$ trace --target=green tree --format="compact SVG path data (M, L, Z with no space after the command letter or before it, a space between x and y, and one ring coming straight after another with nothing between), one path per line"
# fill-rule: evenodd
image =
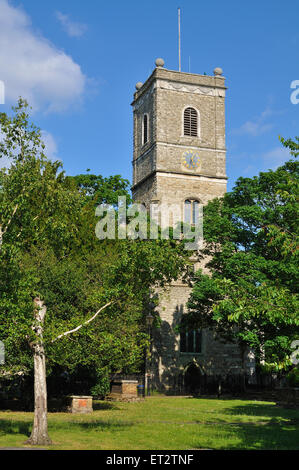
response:
M151 286L164 286L180 274L185 264L186 254L181 243L170 240L145 241L139 240L98 240L95 235L95 204L101 200L114 202L113 189L109 186L113 178L103 182L99 176L95 179L108 189L102 197L97 190L95 199L87 200L91 193L63 174L60 162L51 162L46 158L40 132L30 121L27 103L20 99L12 117L0 114L0 123L3 139L0 145L0 155L10 159L12 165L0 171L0 336L5 344L7 362L3 369L2 374L22 374L34 369L34 422L29 444L50 444L47 426L47 395L46 370L57 364L71 369L78 365L95 367L98 371L130 369L136 367L141 357L147 337L143 330L142 321ZM127 184L117 177L113 184L125 193Z
M104 203L108 204L117 205L118 201L118 197L123 196L127 197L127 202L130 203L131 199L129 192L130 188L130 182L119 175L115 175L107 177L106 178L101 175L90 174L88 169L87 173L74 176L70 176L66 177L66 181L78 188L84 196L86 203L91 202L96 205Z
M221 339L237 341L243 350L248 346L254 350L257 360L266 360L270 363L282 366L287 364L291 351L290 347L293 340L298 338L299 317L298 312L298 229L299 200L298 162L296 158L299 153L298 137L295 141L280 139L284 146L290 149L293 158L274 171L270 170L252 178L239 178L233 189L222 198L211 201L204 209L204 230L205 248L201 254L208 257L206 265L210 271L210 275L205 274L200 270L195 274L193 290L188 304L189 310L188 321L192 324L204 328L212 328Z

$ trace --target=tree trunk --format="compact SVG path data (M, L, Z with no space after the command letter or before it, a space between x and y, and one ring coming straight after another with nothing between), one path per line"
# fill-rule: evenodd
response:
M45 355L43 339L43 326L46 308L39 299L35 299L35 303L37 307L35 315L36 324L33 328L37 336L37 340L31 346L33 351L34 361L34 420L32 432L30 437L26 442L26 444L37 445L47 445L51 444L51 440L48 435L47 410L47 396L46 373Z
M218 400L219 399L222 393L222 380L220 375L218 378L217 396Z

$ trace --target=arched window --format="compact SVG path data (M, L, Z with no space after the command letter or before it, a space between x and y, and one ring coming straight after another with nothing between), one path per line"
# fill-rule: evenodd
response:
M197 137L198 135L198 115L197 111L193 108L189 107L184 110L184 135L187 136L192 136Z
M148 142L148 133L149 135L148 129L149 125L148 118L148 114L144 114L143 117L143 130L142 143L143 145Z
M196 200L189 199L184 201L184 222L192 225L196 225L198 223L199 217L199 202Z

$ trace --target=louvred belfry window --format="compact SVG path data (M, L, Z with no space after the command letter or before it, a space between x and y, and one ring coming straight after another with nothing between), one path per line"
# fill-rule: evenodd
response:
M189 107L185 109L184 114L184 135L187 136L192 136L197 137L198 133L198 118L197 111L193 108Z

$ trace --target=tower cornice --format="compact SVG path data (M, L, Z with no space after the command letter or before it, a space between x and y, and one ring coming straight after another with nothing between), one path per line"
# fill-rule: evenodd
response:
M159 67L156 67L143 85L134 93L134 101L130 104L134 107L139 100L150 88L154 82L158 83L158 87L165 88L165 83L169 84L167 88L179 91L188 91L192 93L213 94L211 90L222 90L222 94L224 95L226 89L225 84L225 77L217 75L215 76L202 75L190 73L174 71ZM217 96L221 96L221 92L218 91ZM183 89L185 85L185 90Z

